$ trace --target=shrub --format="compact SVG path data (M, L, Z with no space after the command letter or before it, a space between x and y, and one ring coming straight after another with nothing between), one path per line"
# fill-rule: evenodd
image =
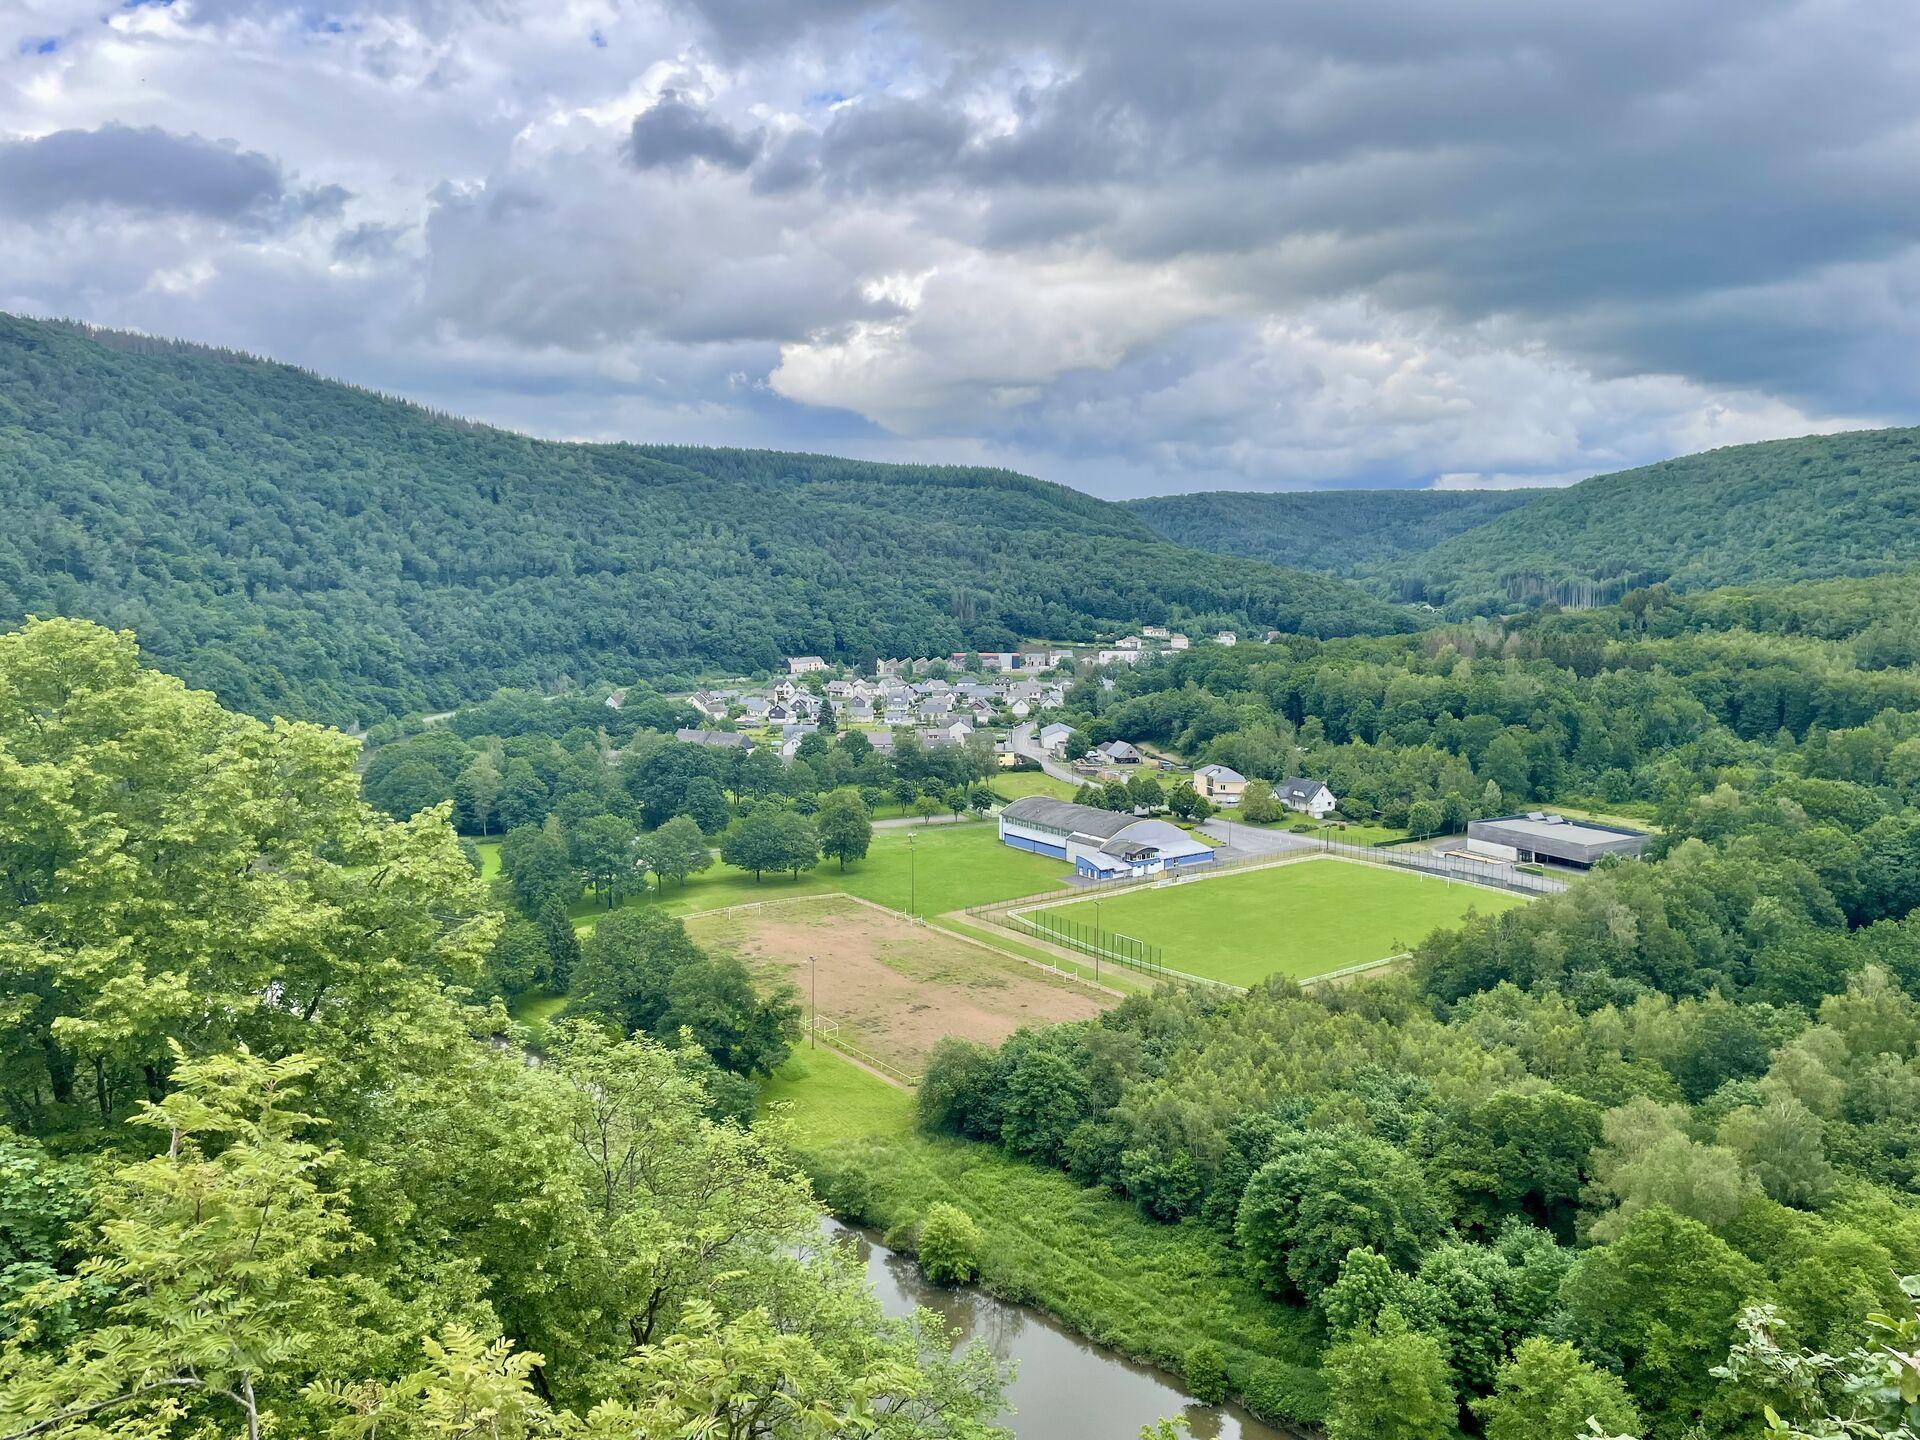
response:
M938 1202L930 1208L920 1228L918 1250L920 1267L928 1279L938 1285L953 1285L969 1282L977 1276L982 1239L979 1230L967 1214L948 1202Z
M1254 1366L1244 1387L1244 1399L1249 1408L1265 1418L1286 1422L1316 1424L1323 1419L1325 1411L1324 1385L1320 1373L1308 1367L1277 1360L1264 1360Z
M1183 1365L1187 1387L1192 1397L1206 1404L1216 1404L1225 1400L1229 1392L1229 1380L1225 1360L1218 1346L1210 1341L1204 1341L1187 1352Z

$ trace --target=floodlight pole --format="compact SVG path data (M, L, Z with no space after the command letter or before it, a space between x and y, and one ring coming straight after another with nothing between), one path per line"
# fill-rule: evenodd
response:
M815 956L809 954L810 992L810 1004L812 1012L809 1029L809 1050L817 1049L817 965Z
M915 836L909 830L910 872L910 903L909 908L910 918L917 918L917 850Z

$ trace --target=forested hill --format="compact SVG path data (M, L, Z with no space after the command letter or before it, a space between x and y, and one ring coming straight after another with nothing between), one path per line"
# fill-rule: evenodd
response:
M1568 489L1542 494L1521 508L1440 543L1404 568L1410 594L1423 587L1426 598L1458 609L1491 608L1538 598L1576 605L1610 602L1628 589L1660 582L1679 589L1876 574L1920 564L1920 429L1887 429L1729 447L1584 481Z
M1363 574L1408 561L1442 540L1476 527L1537 497L1538 491L1443 492L1398 490L1291 492L1287 493L1205 492L1129 501L1129 508L1159 534L1178 543L1223 554L1245 556L1337 575Z
M0 315L0 626L27 614L80 616L135 630L155 661L238 708L347 722L454 704L504 685L536 686L769 668L790 652L854 659L1002 647L1024 637L1072 639L1152 620L1337 634L1405 629L1406 616L1338 581L1185 550L1161 540L1124 508L1007 471L869 464L771 453L550 443L470 424L282 365L202 348Z

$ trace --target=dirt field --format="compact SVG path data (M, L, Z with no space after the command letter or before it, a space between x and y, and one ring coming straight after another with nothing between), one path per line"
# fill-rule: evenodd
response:
M763 907L742 907L689 917L686 927L697 943L711 952L737 955L756 975L789 980L805 1008L809 1001L808 956L817 957L818 1007L822 1021L838 1021L840 1038L915 1076L935 1042L948 1034L995 1044L1023 1025L1089 1018L1113 1002L1113 997L979 947L934 927L917 926L845 897L823 897Z

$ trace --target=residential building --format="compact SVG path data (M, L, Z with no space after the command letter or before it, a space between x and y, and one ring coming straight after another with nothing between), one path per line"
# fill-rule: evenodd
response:
M720 749L733 749L745 752L753 750L752 743L748 737L735 732L693 728L681 728L676 730L675 737L678 741Z
M1208 764L1195 771L1193 783L1197 793L1215 805L1222 807L1234 807L1241 803L1247 781L1245 776L1230 767L1217 764Z
M1232 647L1236 645L1238 640L1237 633L1229 630L1224 630L1217 633L1215 637L1215 643L1222 646Z
M1122 740L1114 740L1096 747L1096 754L1109 763L1125 765L1138 765L1142 758L1140 751L1130 743Z
M799 676L825 670L829 667L824 659L818 656L807 655L801 656L789 657L787 661L789 676Z
M1080 875L1099 879L1146 876L1212 862L1214 851L1168 821L1122 814L1031 795L1014 801L1001 810L998 822L1000 840L1011 847L1070 861Z
M1167 649L1174 651L1184 651L1190 647L1190 639L1186 634L1177 632L1170 635L1167 640Z
M1105 665L1118 663L1137 664L1145 657L1145 653L1137 649L1102 649L1096 653L1096 664Z
M1038 741L1045 750L1056 755L1064 754L1066 745L1073 732L1071 727L1063 723L1056 722L1041 728L1038 733Z
M623 707L626 696L626 691L623 689L614 691L606 697L605 706L618 712Z
M1337 807L1337 799L1326 782L1303 778L1288 778L1275 787L1276 798L1296 812L1305 813L1316 819L1323 818Z
M1167 626L1148 625L1141 628L1141 636L1146 639L1165 640L1169 639L1170 632Z

